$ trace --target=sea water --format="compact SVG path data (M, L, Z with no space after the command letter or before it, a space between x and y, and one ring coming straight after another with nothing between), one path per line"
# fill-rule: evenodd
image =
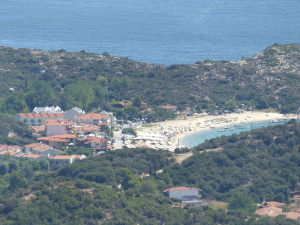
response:
M300 43L300 0L254 0L250 1L230 0L225 1L217 0L190 0L186 1L172 0L159 1L155 0L60 0L3 0L0 6L0 45L21 48L52 50L64 49L68 51L78 51L83 50L96 53L108 52L112 55L129 58L137 61L168 65L173 64L180 64L193 63L207 59L216 60L227 60L238 61L244 56L250 57L275 43Z
M224 124L224 126L208 130L199 131L186 136L182 141L181 139L181 145L190 148L194 147L200 144L205 142L205 140L208 140L213 138L220 137L224 135L229 136L233 134L238 134L245 131L250 131L253 129L261 128L271 126L282 124L283 124L289 121L287 120L283 120L285 121L279 121L274 123L269 121L260 121L248 122L232 124Z

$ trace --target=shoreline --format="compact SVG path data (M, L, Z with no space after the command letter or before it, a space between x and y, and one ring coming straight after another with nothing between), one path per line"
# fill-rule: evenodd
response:
M159 148L166 148L170 151L174 151L177 147L181 148L187 146L183 146L183 141L185 137L191 134L201 131L209 130L213 127L215 129L220 128L226 126L231 126L235 124L258 122L271 120L286 119L290 119L297 118L297 114L283 114L277 113L255 112L247 111L242 113L233 113L224 115L208 116L189 116L183 119L178 119L143 125L138 132L138 136L147 134L148 135L160 135L160 138L165 138L165 140L156 145L156 142L152 143L152 142L148 140L146 141L142 138L136 138L142 141L138 142L139 147L146 147L158 149Z

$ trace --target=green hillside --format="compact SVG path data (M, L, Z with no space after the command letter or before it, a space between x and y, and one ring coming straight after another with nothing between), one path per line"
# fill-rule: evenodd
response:
M244 105L264 109L271 107L284 113L297 111L299 106L300 64L300 46L296 44L283 45L275 44L255 56L238 62L205 60L194 64L165 66L136 62L129 59L110 56L107 52L101 55L83 52L67 52L63 50L55 52L47 52L40 50L34 50L0 47L0 82L4 85L0 86L1 111L13 114L19 112L31 111L34 106L59 105L64 109L68 109L73 106L78 106L87 111L103 108L117 112L118 108L114 108L114 102L131 100L140 95L142 100L152 106L156 106L166 104L177 105L180 110L189 107L196 110L210 110L217 108L231 109Z
M291 121L289 124L265 128L230 136L213 139L193 149L194 155L180 165L175 162L173 153L148 149L132 149L112 151L102 155L85 159L74 163L52 173L47 173L49 167L43 162L38 165L26 160L17 163L8 158L0 164L0 210L1 224L248 224L297 224L296 221L286 219L282 217L261 219L253 214L256 207L254 203L260 203L264 197L267 201L274 200L291 203L289 192L294 191L300 178L299 170L300 162L300 125ZM222 209L216 209L205 207L181 206L177 200L169 199L163 196L162 190L177 185L187 185L202 189L202 196L209 200L221 200L229 203L227 213ZM217 149L217 152L204 152L208 149ZM162 173L156 172L163 169Z

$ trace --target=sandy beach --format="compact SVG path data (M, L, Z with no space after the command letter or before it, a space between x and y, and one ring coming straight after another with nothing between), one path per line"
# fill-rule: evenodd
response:
M183 140L185 136L198 131L202 131L206 129L219 129L227 126L244 123L263 121L267 121L285 119L290 119L297 118L297 114L287 114L285 115L277 113L255 112L247 112L240 113L233 113L224 115L210 116L206 115L188 116L184 118L149 124L144 125L137 130L138 137L135 142L137 147L146 147L158 149L167 149L173 151L178 147L183 147L181 144L181 140Z

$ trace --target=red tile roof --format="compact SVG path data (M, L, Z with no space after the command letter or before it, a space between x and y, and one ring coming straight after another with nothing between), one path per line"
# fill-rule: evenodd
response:
M42 117L46 118L53 117L59 117L63 118L64 116L64 114L60 113L19 113L18 115L23 118L37 118Z
M63 134L59 135L56 135L50 136L55 138L70 139L76 139L78 138L74 135L70 134Z
M177 106L165 105L167 106L159 106L162 108L170 110L171 109L177 109Z
M27 154L29 155L25 155L22 157L29 158L37 158L41 157L41 155L35 154Z
M31 144L25 145L24 147L32 148L36 147L40 145L40 143L33 143Z
M59 122L55 123L49 123L45 125L47 126L67 126L67 124L61 123L57 123Z
M197 190L202 191L199 189L190 187L186 187L182 186L183 187L175 187L164 190L163 192L176 191L191 190Z
M63 160L67 159L71 159L72 156L62 155L58 155L60 156L53 156L48 158L51 159L59 159Z
M262 207L268 207L273 206L278 207L282 207L286 205L287 204L279 202L273 201L269 201L271 202L262 202Z
M297 220L298 218L299 216L300 218L300 213L296 212L287 212L282 214L286 216L286 218Z
M20 116L18 117L27 118L27 115L24 113L19 113L18 115Z
M88 114L87 114L77 117L79 119L97 119L108 118L110 117L102 115L95 113L90 113Z

